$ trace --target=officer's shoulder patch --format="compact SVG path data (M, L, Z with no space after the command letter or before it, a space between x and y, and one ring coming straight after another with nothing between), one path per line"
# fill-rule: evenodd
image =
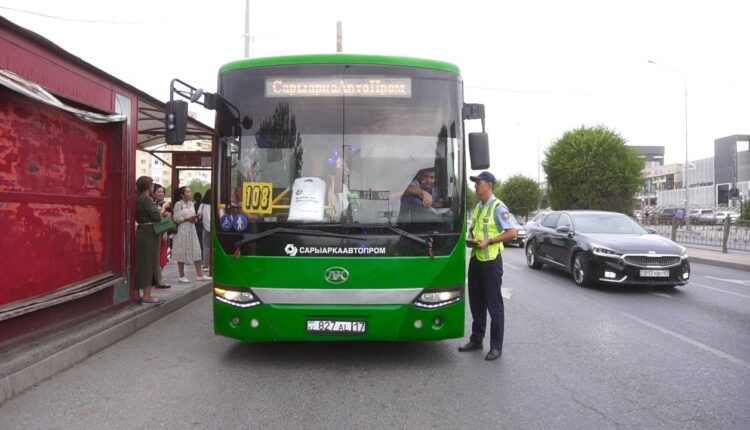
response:
M503 212L502 214L502 218L506 220L509 220L510 218L510 213L508 212Z

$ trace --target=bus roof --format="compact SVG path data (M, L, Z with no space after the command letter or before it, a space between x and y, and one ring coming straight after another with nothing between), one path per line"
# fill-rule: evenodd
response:
M362 64L385 65L424 68L446 71L460 75L460 70L455 64L433 60L408 57L346 54L316 54L312 55L303 55L268 57L239 60L225 64L219 69L219 74L241 69L284 65L307 64Z

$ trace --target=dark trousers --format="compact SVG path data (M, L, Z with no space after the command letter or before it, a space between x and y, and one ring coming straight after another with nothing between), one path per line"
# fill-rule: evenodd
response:
M504 330L504 306L501 291L503 268L502 257L500 253L495 260L482 262L473 257L470 260L468 276L468 291L470 308L473 320L470 341L481 344L485 335L487 315L488 311L491 319L490 326L490 349L501 349L503 344Z

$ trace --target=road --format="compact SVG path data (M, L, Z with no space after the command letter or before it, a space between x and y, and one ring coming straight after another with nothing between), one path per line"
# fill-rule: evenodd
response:
M386 428L627 429L632 428L745 429L750 418L750 273L694 263L691 285L675 290L632 288L620 289L578 288L567 275L545 268L537 272L526 268L520 248L505 251L506 341L502 358L496 362L484 362L482 353L458 353L456 349L465 339L431 343L302 343L252 344L216 337L212 331L210 298L206 296L22 394L0 406L0 425L3 429L162 428Z

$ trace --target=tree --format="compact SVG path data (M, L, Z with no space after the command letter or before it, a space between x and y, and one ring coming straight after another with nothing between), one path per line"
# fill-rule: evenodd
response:
M626 146L626 140L616 132L602 126L590 127L581 127L565 133L545 152L546 159L543 166L548 178L549 192L549 203L553 209L594 209L630 213L633 207L633 197L641 185L643 163L633 149Z
M187 185L191 190L193 194L194 195L199 192L202 196L206 194L204 193L210 188L210 184L202 181L198 179L192 179L188 185Z
M539 206L541 198L541 191L538 184L531 178L520 175L513 175L505 181L499 194L500 199L507 205L511 212L518 216L527 217L529 213L537 209Z
M467 184L466 191L466 206L467 210L471 210L475 207L478 202L478 197L469 184Z

